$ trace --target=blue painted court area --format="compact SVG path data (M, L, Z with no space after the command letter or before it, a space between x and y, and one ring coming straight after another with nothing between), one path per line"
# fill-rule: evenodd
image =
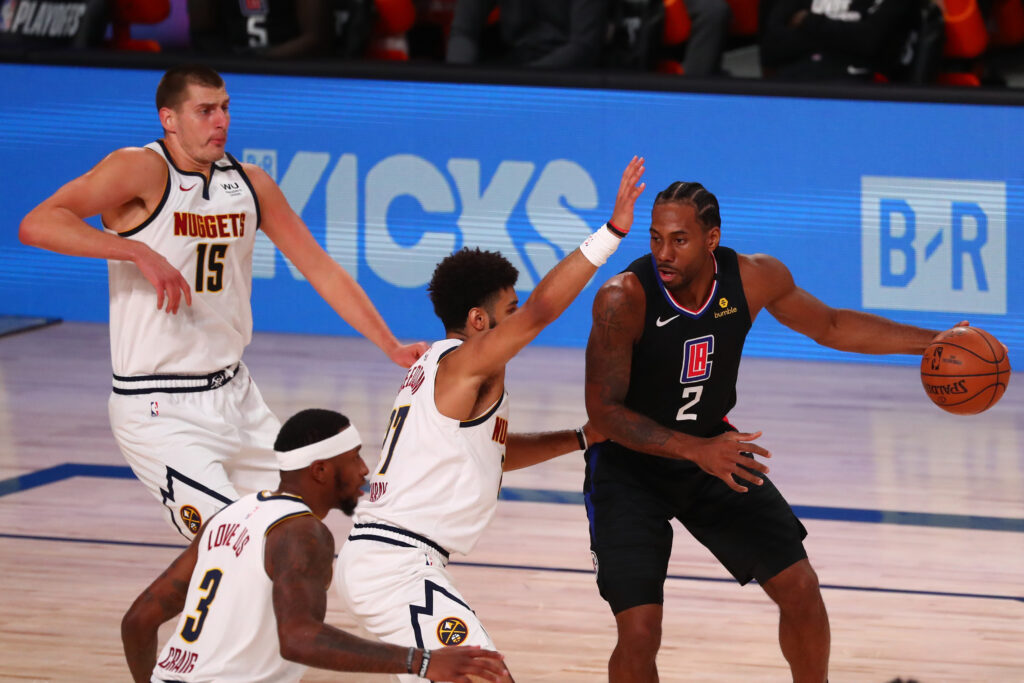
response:
M833 507L792 505L794 512L802 519L915 526L1024 533L1024 519L999 517ZM129 467L125 466L67 463L0 481L0 497L77 477L116 479L133 479L134 475ZM500 491L500 499L511 501L577 505L583 505L583 492L572 491L505 487Z

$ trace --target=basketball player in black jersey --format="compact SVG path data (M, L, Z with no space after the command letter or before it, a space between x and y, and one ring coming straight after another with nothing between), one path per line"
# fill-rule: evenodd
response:
M699 183L675 182L655 198L650 231L651 251L607 282L595 296L592 329L586 353L586 403L591 424L610 439L588 449L585 494L599 589L615 615L619 637L609 663L610 683L659 680L655 660L661 639L663 589L672 542L671 518L677 518L743 585L754 577L780 609L779 640L796 682L826 681L830 642L829 622L817 580L802 544L806 531L774 484L763 476L769 469L753 456L771 457L768 451L754 442L762 433L737 432L725 417L736 402L736 379L745 336L762 308L786 325L828 347L852 352L921 354L937 333L858 311L833 309L795 285L787 266L767 254L743 255L721 245L718 200Z

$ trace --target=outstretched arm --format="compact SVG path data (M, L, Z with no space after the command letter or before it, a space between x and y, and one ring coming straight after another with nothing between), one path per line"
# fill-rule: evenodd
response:
M331 581L334 552L333 536L324 524L313 516L302 516L283 522L270 531L266 539L265 568L273 583L273 601L281 653L285 659L307 665L331 670L382 673L407 673L409 648L366 640L325 624L327 589ZM425 674L432 680L468 682L471 675L494 681L505 681L506 671L500 653L473 647L458 647L431 652ZM419 673L424 655L423 650L415 650L411 669Z
M508 361L563 312L588 283L598 268L582 251L590 249L591 241L606 240L613 251L619 243L607 226L602 228L561 261L540 281L526 302L516 311L492 329L473 336L446 360L442 372L449 377L458 378L459 384L478 385L502 372ZM634 157L623 172L612 217L610 223L622 234L628 233L633 223L633 211L636 200L643 191L645 184L639 182L644 172L644 158Z
M184 607L189 584L198 555L198 544L203 532L200 532L185 551L136 599L123 618L121 625L122 643L131 675L135 683L147 683L151 680L157 657L157 636L160 625L180 613Z
M292 210L280 189L262 169L250 164L243 164L256 192L262 213L263 230L288 259L299 269L325 301L350 325L385 352L392 361L407 368L428 348L424 342L407 345L399 343L363 289L341 266L330 257L313 237L300 217Z
M567 453L582 450L587 446L604 440L603 436L588 422L578 429L538 433L513 433L508 436L503 471L510 471L534 465ZM582 432L582 444L579 432Z
M836 309L828 306L796 285L788 268L777 259L763 254L740 256L741 274L752 317L763 307L781 323L823 345L837 350L869 354L921 354L939 332L902 324L877 315L848 309Z
M157 309L162 308L166 296L168 313L176 313L182 300L191 306L191 288L180 273L162 256L143 243L96 230L83 219L118 209L142 221L154 210L163 195L168 173L166 165L154 152L141 148L125 148L111 153L87 173L69 182L25 216L20 225L19 238L25 244L68 255L134 262L157 291Z
M771 457L768 451L750 441L759 437L760 433L729 432L710 439L695 437L666 428L648 417L626 407L625 400L629 386L633 348L642 335L645 310L645 300L642 287L634 275L627 273L615 276L598 291L593 308L593 324L586 352L586 385L585 392L588 415L595 428L607 437L633 450L669 458L690 460L737 491L748 490L733 479L734 475L760 486L762 480L748 473L744 467L767 473L767 466L741 454L747 452Z

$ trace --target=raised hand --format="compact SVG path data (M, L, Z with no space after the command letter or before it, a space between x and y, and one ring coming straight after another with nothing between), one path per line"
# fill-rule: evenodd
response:
M503 658L500 653L474 646L461 646L436 649L431 651L426 676L431 681L450 681L454 683L472 683L474 678L503 683L511 683L512 680L503 662Z
M187 282L178 270L171 265L164 257L146 246L133 261L157 292L157 306L158 310L164 307L165 296L167 301L166 312L174 315L178 310L183 297L186 305L191 305L191 290Z
M390 359L397 364L408 369L413 364L429 349L429 345L425 342L416 342L411 344L403 345L398 346L388 354Z
M635 202L646 187L645 183L637 184L645 171L644 158L634 156L625 169L622 176L611 221L615 228L625 233L629 232L633 223Z
M759 487L764 480L747 470L753 470L765 474L769 471L767 466L755 460L751 455L759 455L767 458L772 456L770 452L752 441L763 435L761 431L753 433L727 432L721 435L708 439L693 452L691 459L706 472L720 479L735 491L746 492L748 489L737 482L735 476Z

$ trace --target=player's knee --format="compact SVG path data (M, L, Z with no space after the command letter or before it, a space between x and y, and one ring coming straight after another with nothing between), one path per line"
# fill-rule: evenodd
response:
M629 609L616 615L619 646L627 648L632 656L653 658L659 649L662 635L661 612L660 606L645 605Z
M809 563L805 560L792 565L765 584L765 590L783 611L803 611L817 608L821 602L820 588L817 575Z

